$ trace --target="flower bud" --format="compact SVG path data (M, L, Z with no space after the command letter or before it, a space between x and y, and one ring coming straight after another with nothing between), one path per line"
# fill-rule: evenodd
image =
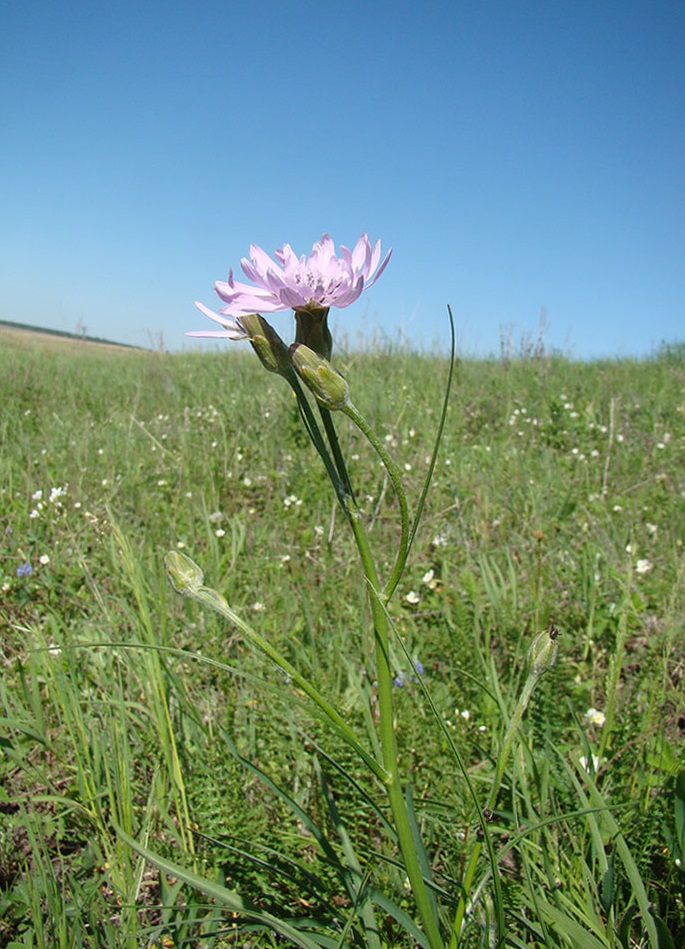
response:
M287 376L292 370L292 365L287 346L267 321L257 313L239 317L239 322L244 329L253 348L263 365L268 371Z
M558 652L558 644L557 640L559 632L555 626L551 625L537 635L532 644L529 650L528 657L534 675L539 676L553 667L556 661Z
M168 577L176 592L184 596L192 595L202 587L204 576L203 572L197 564L184 554L179 551L170 551L165 558L165 564Z
M293 364L298 373L320 404L331 411L340 410L349 404L349 385L342 375L336 371L330 363L308 347L302 344L295 343L289 348Z

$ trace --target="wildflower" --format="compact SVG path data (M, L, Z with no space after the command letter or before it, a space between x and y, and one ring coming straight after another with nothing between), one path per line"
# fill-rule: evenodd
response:
M44 566L48 564L50 562L50 558L48 554L44 554L39 557L39 563Z
M598 756L594 754L591 754L589 759L584 756L580 756L579 760L582 767L589 773L595 773L599 770L600 760Z
M636 564L635 570L639 574L644 574L651 570L653 565L651 563L648 559L639 559Z
M605 713L592 707L585 712L585 719L588 724L600 726L604 726L606 719Z
M367 234L362 234L352 251L341 245L341 257L336 256L334 243L328 234L324 234L320 241L315 243L309 256L297 256L288 243L274 253L275 261L257 245L250 245L250 259L241 259L241 269L254 286L234 280L233 272L229 271L228 282L215 282L215 291L225 305L217 315L200 303L195 304L206 315L223 326L223 330L193 332L186 335L246 339L249 335L241 320L243 316L294 309L298 320L297 342L306 344L324 358L330 356L330 336L326 324L326 317L330 306L344 308L355 302L364 290L376 281L387 265L391 250L380 263L381 249L380 240L372 247Z
M221 538L225 536L226 532L223 528L219 528L214 531L215 535L217 538Z
M404 597L406 602L412 605L417 605L420 601L420 596L415 591L411 590Z
M30 576L34 573L32 565L26 560L16 568L16 573L17 577L21 578Z
M58 644L54 643L50 643L48 647L48 652L50 656L56 657L60 655L62 651Z

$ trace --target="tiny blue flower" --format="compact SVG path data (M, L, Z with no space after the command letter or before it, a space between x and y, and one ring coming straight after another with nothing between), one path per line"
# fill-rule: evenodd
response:
M400 688L404 686L405 682L404 672L399 672L394 680L394 687Z
M27 560L17 567L16 572L17 577L25 577L33 575L33 567Z

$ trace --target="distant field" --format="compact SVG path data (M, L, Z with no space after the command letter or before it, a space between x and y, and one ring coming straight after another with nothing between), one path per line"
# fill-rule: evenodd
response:
M0 321L0 341L5 345L11 345L17 348L32 348L41 347L45 348L64 347L71 348L73 352L78 352L80 348L91 348L95 346L118 350L130 351L136 348L127 345L100 339L59 331L44 330L20 324Z
M315 923L338 937L321 945L363 945L361 925L333 861L306 823L286 806L285 792L325 835L334 854L358 853L365 881L413 913L377 801L377 788L340 740L324 731L297 689L221 619L174 594L163 571L166 551L182 550L200 564L211 585L326 695L373 752L374 668L366 589L355 567L355 550L286 387L249 352L167 355L0 327L0 622L3 670L0 699L0 944L14 947L273 946L289 944L140 860L117 831L238 892L262 912ZM506 727L525 678L528 647L551 621L561 630L559 659L535 692L506 769L490 832L501 879L509 946L685 946L685 776L685 556L685 359L678 349L647 359L578 363L553 356L460 362L434 479L406 575L388 610L398 633L391 656L396 672L397 735L445 919L450 918L478 831L478 813L445 734L462 755L477 793L485 798ZM448 369L445 359L392 349L336 357L354 399L399 465L411 504L416 505L428 465ZM389 480L358 431L343 419L339 435L371 542L387 572L398 536L398 511ZM476 880L487 894L458 945L485 946L491 877L483 856ZM380 913L383 946L415 946L391 914ZM635 907L649 905L672 939L656 942ZM325 772L348 836L344 839L332 818L320 774ZM406 659L416 659L442 730Z

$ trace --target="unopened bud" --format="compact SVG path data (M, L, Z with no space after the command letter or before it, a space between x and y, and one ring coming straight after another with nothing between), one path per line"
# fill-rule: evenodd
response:
M320 356L306 345L295 343L289 348L293 364L298 373L320 404L332 411L344 409L349 403L349 385L342 375L335 370L328 360Z
M176 592L184 596L193 595L203 586L204 574L200 567L192 560L184 554L178 551L170 551L165 558L165 564L168 577Z
M559 631L555 626L551 625L536 636L529 650L528 657L534 675L539 676L553 667L556 661L558 652L558 641Z
M268 371L287 376L292 370L292 365L287 346L267 321L257 313L239 317L240 323L245 330L252 346L263 365Z

